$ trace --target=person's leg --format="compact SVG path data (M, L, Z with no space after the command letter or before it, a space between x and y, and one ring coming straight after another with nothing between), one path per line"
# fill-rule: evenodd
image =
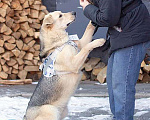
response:
M149 45L150 47L150 42L146 42L148 43L145 43L137 45L119 50L114 53L114 57L112 69L112 92L114 99L115 110L114 108L113 108L115 111L115 116L116 120L133 120L134 111L135 99L135 86L138 79L141 63L143 60L147 49ZM112 103L110 104L113 104L113 100Z
M112 53L108 61L107 70L107 78L106 78L108 90L109 98L110 107L111 111L113 114L114 116L115 114L115 109L114 98L112 84L112 73L113 65L114 57L114 53Z

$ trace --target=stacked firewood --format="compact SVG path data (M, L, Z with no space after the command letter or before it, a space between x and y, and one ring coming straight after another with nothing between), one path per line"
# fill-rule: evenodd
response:
M82 80L88 80L88 79L93 81L94 79L94 81L97 80L101 83L104 83L106 80L107 66L102 62L101 62L100 58L89 58L91 59L87 59L87 60L83 66L82 70L83 72Z
M82 80L92 80L97 81L97 79L100 83L104 83L106 82L107 66L102 62L101 61L99 58L91 58L87 60L82 69L83 73ZM146 60L142 62L141 67L139 74L139 77L138 82L143 83L150 83L150 61L148 61L145 59Z
M0 0L0 79L24 79L36 72L36 74L39 70L39 63L40 65L39 58L39 51L40 49L39 40L38 36L42 21L44 17L47 12L46 7L42 5L41 0Z
M7 80L23 79L28 79L28 83L32 81L29 79L34 77L32 76L39 75L34 79L38 80L40 76L41 72L39 72L39 67L40 63L39 58L39 51L40 47L39 42L39 37L38 39L39 32L44 16L48 13L45 6L42 5L41 0L0 0L0 80L6 80L4 81L0 81L0 84L4 82L9 83ZM97 80L103 83L106 81L106 76L107 66L98 58L92 58L88 60L87 60L83 67L83 73L82 80L86 80L88 79L93 80ZM150 63L149 61L145 62L143 61L139 75L139 82L150 82ZM27 82L27 81L25 81L19 80L21 81L17 81L17 84L23 84ZM15 82L10 80L10 84L15 84Z
M139 74L139 78L138 82L143 83L150 83L150 61L143 61L141 65L140 73Z

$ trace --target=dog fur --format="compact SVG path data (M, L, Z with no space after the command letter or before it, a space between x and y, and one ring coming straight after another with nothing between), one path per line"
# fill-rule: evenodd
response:
M78 54L78 52L74 47L70 45L66 45L63 49L57 56L54 67L56 71L61 72L71 72L68 74L59 74L52 77L48 78L43 75L42 76L31 98L27 108L25 117L23 118L26 120L61 120L67 116L67 105L70 98L76 89L78 85L82 75L81 68L85 61L88 56L89 52L91 51L95 48L101 46L105 43L105 39L98 39L91 42L95 27L90 22L87 27L85 32L83 36L79 41L75 41L78 46L79 49L80 47L80 51ZM52 52L58 47L63 45L64 43L68 41L68 34L65 29L75 20L75 12L63 13L59 11L55 11L46 15L44 19L42 24L40 33L41 49L40 55L42 59L46 54L46 56Z

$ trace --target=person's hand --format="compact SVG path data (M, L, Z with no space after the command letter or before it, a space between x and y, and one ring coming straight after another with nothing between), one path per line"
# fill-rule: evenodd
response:
M80 0L80 4L83 8L83 10L84 10L86 6L90 4L87 0Z

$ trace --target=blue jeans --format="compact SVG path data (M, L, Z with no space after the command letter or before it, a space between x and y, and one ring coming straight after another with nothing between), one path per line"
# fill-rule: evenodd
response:
M141 63L143 60L145 56L147 49L150 48L150 41L148 42L132 46L127 48L121 49L111 54L111 55L108 62L107 75L107 83L108 87L109 99L111 111L113 113L115 120L133 120L134 111L135 105L135 91L136 93L135 86L138 79Z

